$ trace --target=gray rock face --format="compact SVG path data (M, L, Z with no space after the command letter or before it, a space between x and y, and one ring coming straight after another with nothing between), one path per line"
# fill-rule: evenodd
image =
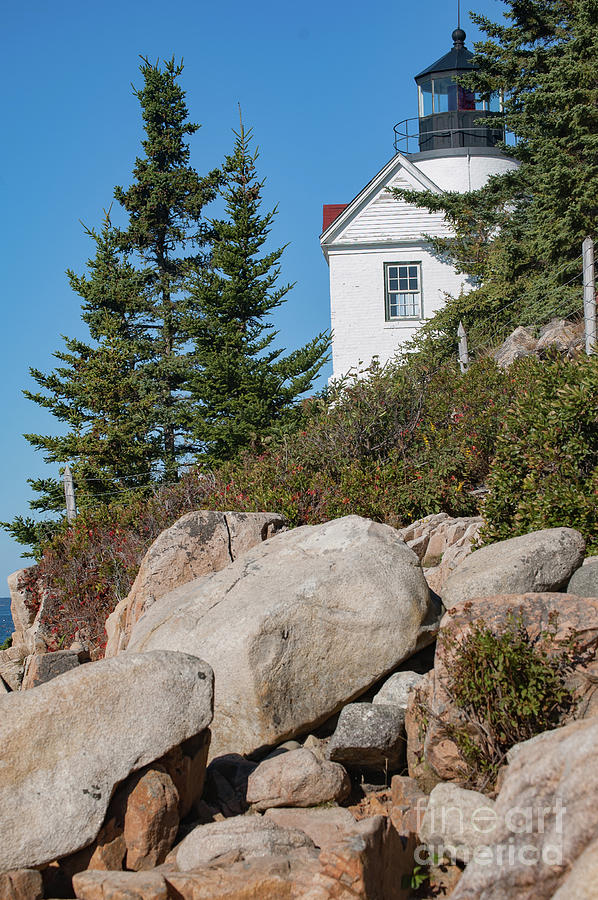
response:
M373 698L373 704L391 705L397 706L404 710L407 710L409 694L423 680L423 675L413 672L397 672L391 676Z
M171 749L207 728L212 717L213 675L209 665L194 657L166 651L140 655L132 654L81 666L29 691L0 695L0 834L0 870L37 866L76 851L92 843L101 828L114 787L130 774L164 755Z
M5 650L0 651L0 677L12 691L18 691L22 683L24 672L26 656L26 648L21 644L19 645L10 647Z
M584 333L583 322L574 323L563 319L555 318L541 328L536 348L536 353L542 355L548 350L556 350L561 353L572 355L583 347L583 337Z
M249 513L201 510L188 513L159 535L147 551L128 596L121 601L107 620L106 627L108 638L105 656L109 658L127 647L131 631L136 622L151 605L170 591L199 577L222 569L255 545L271 537L285 528L285 519L278 514L265 512Z
M282 742L323 721L433 639L438 627L438 617L416 555L402 542L393 528L351 515L322 525L287 531L259 545L225 569L180 588L156 602L133 628L129 650L175 649L201 656L214 668L217 686L212 748L213 756L231 752L246 753Z
M10 575L7 579L11 598L11 614L15 630L13 634L13 648L22 649L23 657L38 652L45 652L47 644L46 640L48 636L41 622L47 600L46 591L41 591L41 601L39 609L35 612L30 609L27 603L27 592L19 587L22 577L27 574L28 569L20 569Z
M598 837L584 851L577 859L572 868L557 891L553 896L551 900L595 900L598 881Z
M405 764L406 744L404 722L406 713L400 707L362 703L346 705L340 714L337 727L329 743L329 756L331 760L347 766L395 770Z
M456 900L546 900L556 897L571 900L592 895L578 891L580 875L591 878L596 869L589 848L595 842L598 826L598 768L596 764L596 748L598 744L598 717L592 717L545 733L532 741L521 744L506 772L495 806L497 825L484 858L469 863L452 897ZM588 883L595 893L595 880Z
M34 621L35 617L35 613L30 610L26 601L27 599L25 591L20 589L19 584L22 578L26 573L28 569L22 568L10 574L7 579L11 601L11 615L14 627L14 635L13 639L15 644L21 644L25 643L25 632L30 628Z
M580 533L571 528L554 528L534 532L483 547L466 558L446 581L443 591L443 603L447 609L475 598L487 597L503 594L520 594L528 592L557 592L564 588L573 573L582 564L585 548L585 541Z
M41 873L39 871L30 869L23 869L10 872L0 873L0 897L4 900L43 900L44 896L44 892Z
M279 826L268 819L256 816L240 816L220 822L216 822L198 826L175 849L177 867L184 872L214 862L220 858L228 856L231 862L241 859L247 859L257 856L284 854L303 848L316 850L314 843L304 832Z
M76 651L67 650L33 655L28 660L21 689L26 690L47 682L58 676L79 666L81 654Z
M348 809L341 807L326 807L313 809L297 808L271 808L266 811L265 818L282 827L300 830L307 834L318 848L331 846L353 833L357 830L357 823Z
M585 560L583 565L574 572L567 586L567 593L573 594L580 597L598 597L598 557L590 557Z
M480 517L464 517L452 518L443 512L425 517L398 531L401 537L420 559L428 585L432 590L441 595L443 585L450 574L471 552L472 544L478 535L484 520Z
M503 368L507 368L517 359L534 355L537 345L537 341L533 335L532 329L521 326L519 326L510 334L498 350L493 355L499 367Z
M464 789L452 783L441 783L431 791L419 833L420 839L428 845L431 852L441 858L444 851L447 857L454 858L467 863L472 859L475 850L492 843L492 836L496 823L496 817L493 800L478 792Z
M260 811L276 807L307 807L333 801L339 802L346 798L350 791L350 781L343 767L335 762L321 761L309 750L301 748L283 753L263 761L249 777L247 787L247 801Z

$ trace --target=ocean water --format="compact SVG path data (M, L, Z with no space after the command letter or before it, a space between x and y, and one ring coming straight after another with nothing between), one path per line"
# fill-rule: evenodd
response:
M0 598L0 644L2 644L5 640L14 630L10 610L10 598Z

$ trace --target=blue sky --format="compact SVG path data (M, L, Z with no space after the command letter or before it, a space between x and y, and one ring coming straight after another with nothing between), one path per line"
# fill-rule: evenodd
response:
M154 0L105 0L101 5L70 0L5 4L2 61L3 120L0 173L2 272L2 427L0 446L2 473L0 520L28 513L28 477L57 474L22 437L23 432L54 433L53 418L22 396L22 389L36 387L28 373L30 365L47 372L54 367L53 352L61 347L61 335L83 336L77 296L70 291L65 274L67 267L81 273L93 249L80 224L97 226L117 184L127 186L142 136L138 104L130 84L140 85L139 56L184 59L183 78L191 119L203 125L192 141L192 163L200 173L218 165L230 148L241 102L245 123L253 127L260 150L260 173L266 176L265 209L277 204L280 210L271 235L275 245L290 243L283 258L283 279L297 284L276 317L282 346L292 349L329 326L328 271L318 244L323 203L347 203L393 155L393 123L417 113L413 75L451 48L450 34L456 23L456 1L428 0L414 4L331 0L290 5L261 0L251 3L180 0L169 9ZM0 532L0 596L7 594L5 576L21 565L19 545ZM503 13L501 0L477 0L476 10L496 19ZM461 6L469 47L477 35Z

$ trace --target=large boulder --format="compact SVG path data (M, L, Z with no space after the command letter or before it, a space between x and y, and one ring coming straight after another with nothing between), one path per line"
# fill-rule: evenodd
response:
M285 521L281 515L266 512L248 513L201 510L188 513L159 535L147 551L128 596L119 602L105 624L108 637L105 656L111 657L127 647L132 628L144 612L157 600L174 589L203 575L223 569L249 549L284 529Z
M135 871L150 869L163 862L171 848L176 837L179 825L179 816L178 812L179 796L171 777L159 767L150 767L134 777L128 791L124 820L123 837L127 849L126 868Z
M292 829L273 825L272 820L247 817L197 828L185 841L195 836L194 852L180 859L185 868L180 872L173 850L171 862L149 873L83 872L72 879L78 900L166 900L171 896L186 900L331 900L405 900L412 895L410 889L401 887L402 880L413 870L413 842L399 837L387 818L378 815L345 828L335 827L336 834L324 833L322 825L316 826L322 847L319 853L307 835ZM277 810L278 813L307 812L302 810ZM312 815L318 812L328 815L328 810L309 810ZM310 822L306 830L315 830ZM199 862L205 857L210 862Z
M584 560L583 565L574 572L567 586L567 592L582 597L598 597L598 557L594 556Z
M386 681L372 699L373 704L391 705L400 707L401 709L406 710L410 693L414 690L423 679L424 675L414 672L406 671L402 671L394 674Z
M451 573L472 551L473 542L477 539L483 523L482 517L451 517L443 512L425 517L398 531L401 537L420 559L428 585L435 592L441 594L443 585Z
M468 556L449 577L445 583L442 594L443 603L447 609L459 603L482 597L489 597L501 594L520 594L526 592L552 592L564 589L573 573L584 561L585 541L580 533L571 528L553 528L534 532L486 546Z
M344 800L350 792L350 781L343 767L334 762L318 760L314 754L308 749L301 748L283 753L263 761L249 777L247 787L247 802L253 805L255 809L262 811L273 807L308 807L331 802Z
M44 653L37 653L27 658L21 689L26 690L47 682L60 675L77 667L84 661L89 661L89 655L73 650L66 650Z
M167 883L161 873L157 871L143 872L131 872L95 871L91 870L77 874L73 877L73 889L78 900L169 900L169 892Z
M510 334L499 348L494 352L493 357L500 368L509 368L512 363L517 359L534 355L538 343L531 328L519 326Z
M197 868L227 856L238 859L246 859L256 856L267 856L273 854L287 854L302 848L313 849L315 845L305 832L279 826L269 819L258 816L240 816L221 821L198 826L188 834L173 852L178 868L183 871Z
M258 546L220 572L195 580L157 601L133 628L129 650L176 649L208 659L214 670L217 684L212 751L214 756L227 752L250 753L294 736L327 719L434 638L439 620L417 558L391 527L353 516L316 526L306 526L279 535Z
M429 853L440 858L445 857L467 863L473 858L476 851L492 842L492 837L496 822L493 800L478 792L464 789L452 783L440 783L431 792L419 831L419 838L427 844Z
M591 882L594 893L580 893L575 886L583 875L590 878L596 870L588 848L595 842L598 829L598 718L594 717L549 732L520 746L508 767L495 805L496 827L483 858L470 862L452 898L459 900L547 900L556 896L567 900L595 896L596 884Z
M557 892L553 895L552 900L595 900L598 881L598 838L591 842L575 862L573 866L562 882Z
M41 872L30 869L23 869L10 872L0 873L0 897L4 900L43 900L44 894Z
M102 825L114 788L131 773L159 758L173 748L207 728L212 718L213 674L209 666L196 657L180 653L158 652L146 654L127 654L115 659L86 664L34 689L0 696L0 744L2 748L0 788L0 871L40 865L83 848L94 840Z
M356 820L348 809L336 806L327 806L315 808L271 808L266 811L265 818L282 827L301 831L308 835L318 848L328 847L356 831Z
M584 326L583 321L574 323L564 319L554 318L540 329L538 341L536 347L536 353L543 356L548 351L555 351L573 356L577 352L583 348Z
M336 729L331 738L328 750L331 760L350 767L380 769L384 771L395 771L404 766L406 745L404 724L405 712L399 706L377 705L366 703L354 703L346 705L341 712Z
M569 685L583 701L585 691L594 689L592 672L593 666L583 658L586 651L591 651L598 639L598 599L582 598L564 593L530 593L519 595L500 595L457 604L443 617L436 649L434 669L429 673L411 695L406 718L409 773L428 789L439 780L466 782L468 777L468 768L454 739L454 728L467 726L467 720L453 702L451 688L451 664L454 647L460 644L478 620L497 633L502 632L513 617L523 625L532 639L555 628L555 646L562 646L574 636L578 647L580 664L569 677ZM586 716L591 714L593 707L581 701L575 715Z
M21 687L24 675L25 665L27 658L27 652L24 645L20 644L0 651L0 678L11 691L18 691Z

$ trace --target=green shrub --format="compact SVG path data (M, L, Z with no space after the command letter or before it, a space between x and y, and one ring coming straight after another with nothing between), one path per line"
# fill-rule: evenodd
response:
M471 491L482 483L489 471L498 432L514 394L527 379L525 369L514 367L507 375L490 360L477 361L464 376L452 362L433 372L417 357L381 369L374 366L366 379L349 379L327 397L305 401L299 426L257 453L248 451L213 472L199 470L186 474L177 484L156 489L152 496L120 495L120 502L82 510L72 527L64 526L47 545L34 575L49 593L44 620L58 646L67 646L78 630L99 656L105 644L104 622L118 601L127 594L143 556L154 538L183 514L197 508L250 512L264 510L282 513L291 526L319 523L351 513L399 526L429 514L444 511L453 515L474 515L479 508Z
M461 714L463 725L449 726L449 731L469 769L471 784L481 790L494 783L500 766L504 763L507 751L516 744L560 724L573 707L574 697L566 682L567 676L581 659L571 639L565 642L556 640L556 621L552 622L548 629L534 637L530 636L520 617L511 616L502 630L495 631L479 620L464 634L457 636L448 629L441 638L447 659L447 692Z
M566 526L578 529L584 535L589 553L598 552L598 355L584 356L573 362L558 358L547 361L534 361L529 364L529 383L521 382L506 416L498 440L488 482L490 490L483 509L487 524L481 538L487 543L549 527Z

